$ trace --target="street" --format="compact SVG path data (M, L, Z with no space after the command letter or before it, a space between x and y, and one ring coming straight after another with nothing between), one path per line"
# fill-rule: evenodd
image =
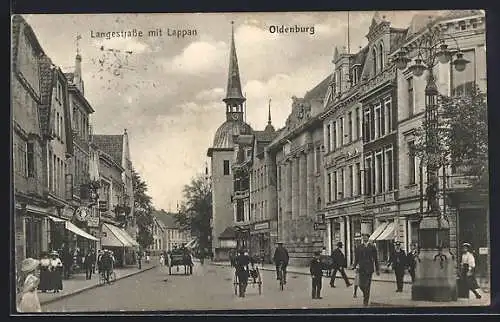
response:
M104 311L114 312L125 311L189 310L232 309L294 309L309 308L362 307L362 294L358 289L358 298L352 298L353 286L347 288L341 279L337 280L335 288L330 288L327 279L323 279L322 300L311 300L311 281L309 276L289 273L287 283L283 292L280 291L274 273L270 271L261 271L263 278L263 292L259 296L257 286L248 285L246 298L240 298L234 295L233 280L233 271L230 267L216 266L206 264L202 266L196 262L192 276L176 275L168 276L168 269L159 267L123 280L118 281L111 285L100 287L42 306L43 312L81 312ZM372 297L376 298L382 294L387 297L394 293L395 287L394 283L386 282L372 282ZM184 272L181 267L178 274Z

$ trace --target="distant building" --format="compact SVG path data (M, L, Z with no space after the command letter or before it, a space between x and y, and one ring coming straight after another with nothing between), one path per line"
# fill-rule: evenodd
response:
M162 210L158 211L154 211L153 215L157 220L163 224L163 232L164 236L162 240L163 240L163 250L168 251L172 250L175 246L180 247L192 241L192 239L190 231L182 231L179 225L176 221L173 213L168 213ZM159 230L157 235L159 235ZM157 239L160 240L160 238Z
M149 251L151 255L159 256L160 254L166 250L165 245L165 241L166 233L167 233L165 224L155 216L153 214L153 221L152 230L153 240L152 244L148 247L148 251Z

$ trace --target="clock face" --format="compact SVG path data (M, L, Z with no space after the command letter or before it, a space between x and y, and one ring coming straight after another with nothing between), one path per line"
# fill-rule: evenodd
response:
M237 114L232 114L233 121L234 120L238 120L239 119L239 115Z

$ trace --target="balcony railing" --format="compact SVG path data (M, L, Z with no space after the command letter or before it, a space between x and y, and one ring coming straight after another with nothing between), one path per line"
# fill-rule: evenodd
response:
M238 200L236 199L240 199L249 198L249 191L247 188L246 190L242 190L238 191L235 192L234 195L233 199Z

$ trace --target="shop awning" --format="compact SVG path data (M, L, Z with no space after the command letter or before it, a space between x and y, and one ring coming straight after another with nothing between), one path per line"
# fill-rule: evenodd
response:
M230 226L229 226L219 235L219 239L235 239L236 237L236 235L234 227Z
M50 217L48 218L55 222L66 222L66 220L59 218L51 216L47 216Z
M384 230L376 239L378 241L386 240L390 240L394 239L394 236L395 224L393 221L386 226Z
M80 236L90 240L97 241L98 241L98 239L79 228L75 225L68 221L66 221L65 224L65 228L70 231Z
M113 247L134 247L139 246L137 242L126 232L122 229L111 224L105 223L103 225L103 230L106 234L102 238L101 242L102 246Z
M197 244L198 244L197 239L192 239L192 240L188 242L185 246L185 247L192 248L196 248Z
M373 232L369 238L369 241L375 241L379 235L383 232L386 227L387 227L388 223L384 223L382 224L376 228L374 232Z

